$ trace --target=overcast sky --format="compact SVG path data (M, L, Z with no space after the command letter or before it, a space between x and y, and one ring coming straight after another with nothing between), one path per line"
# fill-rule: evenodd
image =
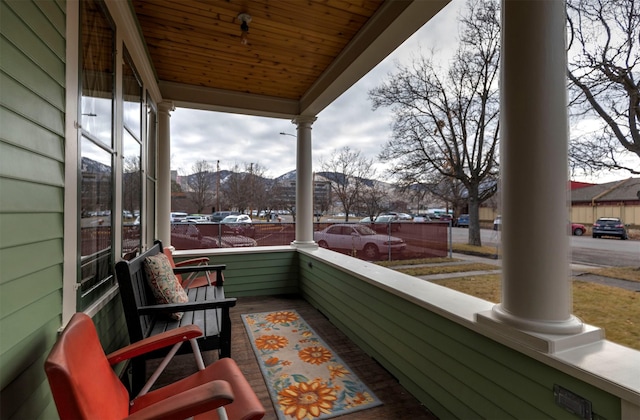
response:
M333 151L347 145L367 158L376 160L383 146L391 136L391 115L388 107L372 111L368 92L387 80L389 74L394 72L397 63L405 64L422 51L426 54L434 47L437 52L436 57L446 60L449 55L457 46L457 19L466 0L454 0L436 16L368 74L319 114L312 128L313 160L314 170L320 170L320 159L327 159ZM283 132L295 135L296 127L290 120L260 117L178 108L171 115L171 168L181 175L191 174L194 163L204 159L214 166L219 159L221 169L231 169L235 164L258 163L266 170L265 176L276 177L295 169L295 137L278 134ZM606 182L629 177L628 173L616 174L603 173L598 180L583 176L575 179L590 182ZM376 163L378 179L384 179L384 164Z

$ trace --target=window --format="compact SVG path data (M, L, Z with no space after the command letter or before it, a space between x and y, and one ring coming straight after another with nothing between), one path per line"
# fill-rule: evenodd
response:
M80 274L77 301L78 311L86 308L114 283L113 269L113 237L112 226L115 220L113 212L113 198L114 176L113 170L115 151L113 130L115 64L114 60L115 44L115 29L101 3L89 0L81 2L80 17L81 48L80 127L80 175L79 190L80 202L79 234Z
M142 200L142 170L141 166L142 132L143 88L129 55L125 49L124 53L122 86L123 95L122 170L122 254L141 249L141 225L144 221L141 216Z
M147 110L146 127L147 131L146 140L146 190L145 212L146 216L143 232L145 232L145 242L147 246L151 245L157 236L155 230L156 220L156 195L157 173L156 169L157 157L157 109L155 104L147 94Z

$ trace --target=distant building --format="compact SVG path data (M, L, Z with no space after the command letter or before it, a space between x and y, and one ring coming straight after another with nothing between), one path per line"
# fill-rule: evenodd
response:
M598 217L620 217L625 223L636 227L640 225L640 178L628 178L628 179L601 184L592 184L571 190L571 221L591 225Z
M626 223L636 228L640 227L640 178L630 178L602 184L597 184L574 181L570 181L568 186L571 194L571 205L570 218L572 222L584 224L590 226L600 217L619 217ZM499 199L499 193L480 208L480 220L486 222L492 221L500 212Z

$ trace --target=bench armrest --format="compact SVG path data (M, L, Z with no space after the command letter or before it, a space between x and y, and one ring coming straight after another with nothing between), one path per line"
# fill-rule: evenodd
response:
M221 380L215 380L187 390L169 397L132 413L126 418L132 420L162 418L190 418L198 414L214 410L219 407L233 402L234 396L231 385L227 381ZM132 406L135 407L135 399Z
M137 309L139 315L150 315L165 314L169 313L190 311L212 309L227 308L227 309L236 305L237 299L235 298L227 298L225 299L200 301L184 303L176 303L142 306Z
M113 365L140 355L148 353L155 350L173 345L177 343L185 341L202 336L203 334L200 328L195 325L187 325L146 338L115 351L107 356L109 363Z
M226 265L199 265L197 266L193 266L179 267L177 266L173 268L174 273L177 274L206 271L221 271L226 269Z

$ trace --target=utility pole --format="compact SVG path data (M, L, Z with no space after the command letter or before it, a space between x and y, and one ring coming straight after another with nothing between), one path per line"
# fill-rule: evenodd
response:
M253 164L252 162L250 163L249 186L250 190L249 195L249 214L251 218L253 215L252 209L253 211Z
M221 211L220 206L220 162L221 161L217 160L217 172L216 193L216 211Z

